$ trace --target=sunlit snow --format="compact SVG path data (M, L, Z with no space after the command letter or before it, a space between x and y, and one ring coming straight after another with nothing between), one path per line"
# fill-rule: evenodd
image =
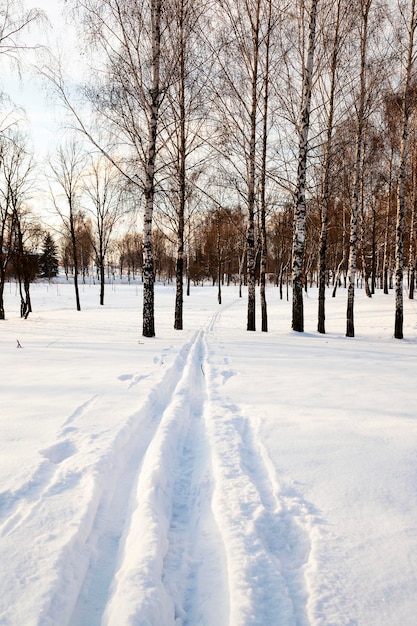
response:
M14 284L6 285L6 320L0 323L1 394L0 517L0 625L21 626L414 626L417 616L417 416L416 412L417 304L405 298L405 340L393 339L393 295L378 293L370 300L358 289L355 308L356 338L345 339L346 293L327 299L327 335L315 332L317 303L314 289L305 296L306 333L290 332L291 306L273 287L268 290L270 333L246 332L246 298L239 298L237 287L223 288L223 305L217 305L217 288L196 286L185 300L184 331L173 331L174 286L156 286L156 338L141 337L141 283L106 285L105 307L99 307L99 285L81 286L81 313L75 310L73 286L64 282L32 285L33 312L26 321L19 318L19 298Z

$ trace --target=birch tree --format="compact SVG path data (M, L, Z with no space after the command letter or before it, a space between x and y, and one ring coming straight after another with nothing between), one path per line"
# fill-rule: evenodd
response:
M86 155L74 140L58 148L56 157L50 161L51 176L50 185L50 193L57 213L61 219L64 229L70 240L73 262L73 276L76 306L77 311L81 311L81 307L78 282L79 270L79 264L77 240L77 222L80 206L80 198L83 189L86 161ZM57 185L59 192L55 192L52 182Z
M100 283L100 305L104 305L105 277L105 262L112 234L117 223L121 218L124 212L123 207L123 187L120 172L108 160L101 156L97 159L90 158L83 186L86 210L92 217L92 241Z
M10 130L0 137L0 320L5 320L4 295L4 288L7 277L7 273L13 260L17 261L17 255L23 256L23 238L24 234L23 219L23 207L28 195L31 183L30 176L33 169L33 163L26 147L23 137L16 130ZM29 282L28 279L25 283L25 295L21 292L21 299L23 316L31 310L29 290Z
M360 0L360 65L359 88L357 111L357 121L356 144L354 169L353 195L351 212L350 229L348 272L347 278L348 284L347 312L346 325L346 337L354 337L355 333L354 324L354 306L355 284L357 264L358 223L360 211L361 189L361 168L363 161L365 126L366 72L368 39L368 29L370 12L373 0Z
M412 142L412 187L411 208L411 212L409 236L409 257L408 264L409 286L408 295L409 299L414 299L416 271L416 259L415 255L416 251L416 240L415 242L416 235L415 231L416 221L417 197L417 147L415 121L414 123Z
M236 190L246 207L247 223L246 247L247 285L248 289L247 330L252 331L256 330L256 298L255 291L256 249L256 213L260 200L261 173L263 158L262 154L268 144L262 144L262 135L267 140L263 119L268 106L269 64L270 43L273 39L272 31L276 20L271 17L273 6L266 0L237 1L218 2L218 6L222 25L216 42L221 51L217 58L218 67L214 87L216 102L219 112L219 125L221 129L222 143L218 148L222 156L225 170L224 177L229 179L230 188Z
M292 327L294 331L304 332L303 289L303 265L306 231L306 184L308 149L308 138L310 126L310 116L315 47L316 43L316 25L318 0L311 0L308 16L308 44L305 64L303 68L301 105L300 112L298 161L297 178L295 194L294 224L292 254L293 289L292 312Z
M261 326L262 332L268 332L268 317L267 312L266 289L267 248L266 207L266 194L267 162L268 140L268 121L270 101L271 37L273 15L272 8L272 0L268 0L267 7L265 47L263 79L263 111L262 134L262 150L260 180L260 210L261 214L260 225L260 293L261 315Z
M317 329L319 333L325 333L325 300L327 264L326 260L329 223L329 213L331 202L331 168L334 157L334 134L336 99L338 86L339 58L342 52L343 30L343 23L346 16L347 7L343 0L337 0L334 9L334 14L326 14L326 18L330 18L332 22L330 27L332 31L330 35L329 68L327 79L328 83L328 93L326 131L324 143L324 152L322 182L322 189L320 203L321 220L318 257L318 320Z
M403 339L403 277L404 255L404 228L405 206L405 190L406 168L408 152L408 142L411 111L411 81L414 59L415 35L417 25L416 0L410 0L409 7L408 39L407 44L403 83L403 99L401 121L401 141L397 191L397 210L395 244L395 315L394 338ZM405 7L400 5L401 16L405 18Z
M166 164L167 179L164 185L166 191L164 201L169 208L167 217L173 229L176 242L176 290L174 320L174 328L180 331L183 327L183 286L185 266L185 233L187 222L190 218L192 200L196 194L195 186L200 176L204 164L207 159L207 144L206 139L209 127L210 108L207 89L212 61L208 57L209 52L204 44L203 28L207 25L207 2L198 0L179 0L172 5L172 18L167 25L167 46L162 53L175 59L173 75L166 97L166 103L161 120L163 143L163 159Z
M137 188L137 197L143 200L143 279L142 332L145 337L153 337L155 333L154 282L154 264L152 238L155 200L157 184L160 120L163 98L172 77L174 59L166 66L167 58L161 53L165 45L166 26L172 16L170 0L72 0L83 25L85 38L92 45L91 68L91 81L83 87L83 95L91 107L93 115L83 116L82 108L76 105L70 95L61 69L53 70L45 69L44 74L51 82L64 104L73 114L76 126L123 174L132 188ZM97 132L97 124L101 125L102 134ZM107 138L103 141L103 129Z
M4 289L6 281L7 272L12 255L13 231L13 225L12 221L13 215L13 206L11 200L9 187L1 185L0 188L0 320L5 320ZM5 153L7 149L7 145L2 140L0 148L0 161L1 165L0 172L3 175L5 164Z

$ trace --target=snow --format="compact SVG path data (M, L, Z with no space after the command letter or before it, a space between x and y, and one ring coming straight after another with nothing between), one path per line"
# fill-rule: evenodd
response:
M0 323L1 397L0 432L0 624L6 626L414 626L417 604L417 425L415 406L417 304L405 299L405 340L393 340L393 295L376 294L371 300L357 289L355 309L356 338L345 339L345 291L327 299L327 335L315 332L317 303L313 288L305 297L306 333L290 331L290 303L279 299L278 289L268 289L269 333L246 332L246 298L239 299L236 287L223 288L223 305L217 305L217 287L195 287L185 301L185 331L173 331L174 286L156 286L156 338L141 337L141 285L107 284L105 307L98 307L98 285L82 285L82 312L75 311L73 287L65 282L54 284L32 285L33 313L26 321L18 317L19 303L15 285L7 285L6 320Z

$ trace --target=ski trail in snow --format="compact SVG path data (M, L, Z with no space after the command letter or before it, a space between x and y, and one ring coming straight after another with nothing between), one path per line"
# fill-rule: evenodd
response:
M101 409L123 411L123 406L107 407L105 393L102 399L95 395L77 408L57 433L55 441L45 448L38 451L42 459L18 491L0 493L0 524L1 533L11 536L5 544L5 551L14 552L13 545L19 545L23 536L40 534L39 525L43 525L42 532L50 537L50 570L44 580L39 574L36 552L14 554L16 577L24 569L28 576L39 577L38 605L34 610L39 616L38 626L71 624L92 626L100 624L116 565L120 537L129 514L129 503L143 455L157 428L163 411L171 396L188 355L190 342L183 345L171 367L158 371L153 384L140 391L141 404L135 412L120 419L120 428L104 433L102 449L98 455L94 436L87 439L77 426L76 418ZM7 588L21 585L24 593L26 589L25 582L11 577L5 581ZM66 499L68 489L77 494L77 498Z
M310 540L308 530L308 510L294 493L284 492L277 479L274 467L250 422L223 394L223 382L233 370L216 369L209 347L220 311L215 314L190 345L188 355L153 437L146 450L120 545L119 557L102 622L102 626L110 626L117 622L125 625L200 626L260 626L283 623L287 626L308 626L307 595L304 573L310 554ZM77 619L71 624L87 624Z
M224 372L216 369L211 357L210 350L206 348L206 362L204 366L207 378L208 406L206 423L208 440L211 448L215 484L213 502L215 518L222 533L227 556L228 582L230 597L229 626L263 626L267 624L284 624L288 626L307 626L309 622L306 611L307 599L304 571L310 552L307 509L303 509L296 497L286 497L282 494L271 463L265 449L257 438L249 421L235 405L231 404L221 395Z
M0 530L5 534L19 530L23 518L28 532L38 515L54 524L54 498L65 503L65 486L78 489L81 497L56 561L56 580L45 594L39 626L50 624L62 626L146 626L261 626L277 624L288 626L308 626L306 585L303 576L310 554L307 508L290 489L285 491L250 419L225 396L225 382L236 373L220 355L214 331L224 306L209 319L206 326L181 348L174 363L146 389L147 395L136 412L121 420L121 428L112 435L98 458L95 450L79 449L76 419L93 408L100 411L101 401L96 395L76 409L59 432L57 440L39 453L44 457L33 478L40 486L30 490L33 500L6 520ZM121 374L118 379L133 388L143 377Z
M227 598L219 569L219 554L223 549L210 509L211 485L211 474L202 422L205 401L204 378L202 368L203 351L202 330L192 344L180 379L167 406L155 435L147 450L138 480L135 506L124 540L119 569L116 574L111 596L103 620L103 626L119 622L125 625L146 624L165 626L202 623L216 625L222 620L221 607ZM208 599L217 594L219 603L216 616L204 615L204 599ZM199 577L200 567L205 574Z
M68 623L74 626L99 626L107 603L111 585L116 571L121 541L132 515L131 502L137 481L138 473L163 416L188 357L190 348L196 342L194 338L184 345L172 366L165 372L163 379L150 390L148 400L138 413L131 416L126 426L119 434L109 451L109 466L113 469L106 474L105 481L101 488L97 502L92 502L94 516L91 525L91 529L85 543L90 556L73 605L72 615Z
M216 525L211 507L212 491L212 471L210 461L210 452L205 432L204 416L207 400L207 396L203 365L205 356L202 332L196 346L190 379L190 422L182 453L179 459L173 485L171 518L168 536L168 549L164 560L162 580L169 594L174 599L176 626L193 626L200 624L216 626L227 622L228 610L228 599L227 580L224 567L225 553L221 535Z

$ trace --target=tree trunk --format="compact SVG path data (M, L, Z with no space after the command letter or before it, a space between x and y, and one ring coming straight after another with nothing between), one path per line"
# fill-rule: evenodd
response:
M364 133L365 123L365 105L366 83L365 78L366 72L367 50L368 21L372 0L364 0L362 7L361 40L360 43L360 87L358 111L354 178L353 195L351 214L348 269L348 290L346 324L346 337L355 337L354 320L354 305L355 285L357 266L357 254L358 224L360 208L360 198L362 174Z
M24 319L27 319L29 315L32 311L31 297L30 294L30 283L29 279L25 278L24 281L24 289L25 297L26 311L25 309Z
M4 281L1 281L0 284L0 320L5 320L5 316L4 299Z
M309 15L309 39L306 65L303 70L303 87L301 107L301 125L299 139L299 155L298 160L297 183L295 195L294 227L292 252L293 288L292 319L292 329L298 332L304 332L303 289L303 269L306 229L306 201L305 197L306 185L306 175L308 151L308 138L310 122L311 93L316 33L316 21L318 0L312 0Z
M152 60L151 64L152 80L149 129L146 159L144 196L145 194L143 253L144 257L143 266L143 337L155 337L154 296L154 266L152 236L153 214L155 186L156 139L160 105L160 69L161 47L161 22L162 4L161 0L152 0L151 4L152 20Z
M222 269L222 264L221 241L220 217L220 214L218 210L216 216L217 238L217 272L218 294L218 304L222 303L221 285Z
M260 272L260 292L261 314L261 328L262 332L268 332L268 323L266 293L267 248L266 213L266 168L267 148L268 126L269 88L270 41L272 14L272 0L268 1L268 19L267 32L265 44L266 51L264 85L263 120L262 149L261 182L260 180L261 190L260 197L261 211L261 231L260 235L261 241Z
M390 158L389 179L388 194L388 198L386 210L385 229L384 243L383 254L383 267L382 271L383 277L383 294L389 294L388 273L388 256L389 234L389 226L391 210L392 184L392 173L394 152L392 148Z
M374 295L376 290L377 261L377 255L376 232L376 211L373 207L372 220L372 247L371 270L371 295Z
M366 257L365 242L366 241L365 234L365 220L363 206L361 208L361 214L360 237L360 245L361 257L363 272L363 277L366 295L371 298L372 294L369 283L370 274Z
M256 331L256 326L255 309L256 305L255 296L255 269L256 265L255 244L255 225L254 221L255 201L255 179L256 157L256 130L258 99L258 74L259 52L259 36L260 2L256 3L256 14L252 24L253 54L253 67L251 77L251 88L252 92L251 99L250 122L249 154L248 157L248 194L247 198L248 212L247 245L247 272L248 294L247 323L247 331Z
M410 13L409 37L407 55L406 73L404 83L402 118L402 130L397 191L397 212L395 246L395 318L394 337L398 339L403 339L403 275L404 253L404 229L405 207L405 190L407 147L409 131L409 121L411 112L410 91L411 74L413 63L414 38L416 27L416 0L411 0Z
M70 204L70 231L73 259L74 282L74 286L76 302L76 307L77 311L81 311L80 298L79 294L78 279L78 258L76 237L74 221L73 208Z
M414 299L415 281L415 268L416 264L415 255L415 222L417 198L417 167L416 150L415 135L414 133L413 158L413 181L412 202L410 226L409 256L409 299Z
M99 267L100 273L100 305L103 306L104 304L105 282L105 272L104 261L102 258L100 261L100 269Z
M184 240L185 218L186 186L186 130L185 126L186 122L185 97L185 74L184 8L182 2L179 11L179 40L178 44L179 52L179 59L178 63L179 67L179 119L180 131L178 157L178 185L179 189L178 214L177 249L176 274L176 286L175 309L174 329L183 330L183 285L184 263Z
M336 88L336 83L339 49L340 43L339 39L341 4L341 0L338 0L337 7L336 20L334 33L330 71L329 109L327 121L327 132L325 148L323 184L323 190L321 206L321 225L319 245L318 278L318 322L317 329L319 333L325 334L325 300L327 264L326 260L328 231L328 217L330 201L330 174L332 155L334 113Z
M246 253L246 243L245 241L244 251L243 249L242 254L239 258L239 298L242 298L243 275L244 264Z

